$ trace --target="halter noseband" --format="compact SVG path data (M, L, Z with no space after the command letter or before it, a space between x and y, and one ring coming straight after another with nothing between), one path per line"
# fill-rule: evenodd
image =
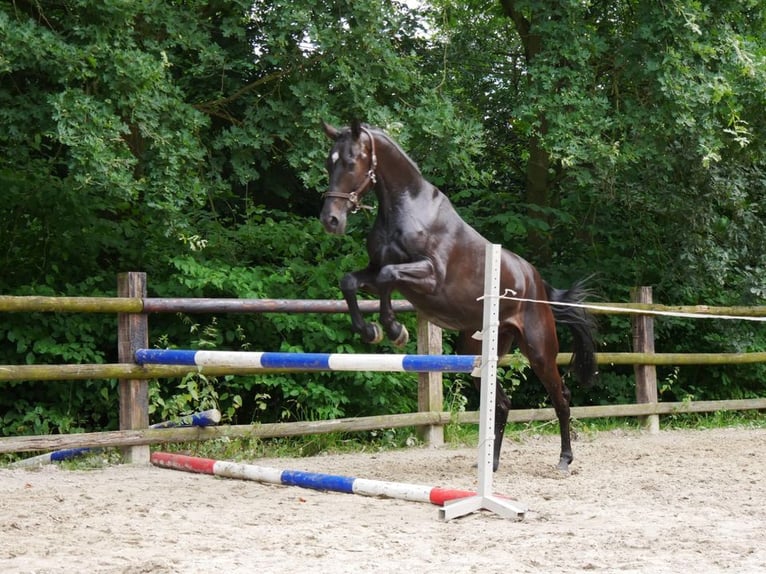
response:
M362 197L369 189L375 185L376 181L377 156L375 150L375 141L370 131L364 127L360 129L365 132L369 138L371 143L371 152L370 167L366 174L364 179L349 193L334 191L329 191L325 193L323 197L336 197L348 200L351 205L351 214L355 213L362 209L373 209L372 207L361 203Z

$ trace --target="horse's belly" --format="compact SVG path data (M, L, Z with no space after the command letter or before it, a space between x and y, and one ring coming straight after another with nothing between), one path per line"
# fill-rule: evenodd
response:
M459 305L440 297L428 296L421 293L410 293L401 291L405 298L414 306L416 310L430 322L443 329L459 331L481 328L483 317L481 301Z

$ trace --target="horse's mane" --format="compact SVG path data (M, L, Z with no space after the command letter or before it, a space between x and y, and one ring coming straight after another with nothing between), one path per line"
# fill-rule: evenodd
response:
M416 162L410 158L410 156L403 150L399 144L395 141L384 131L380 128L364 124L364 127L368 129L372 132L384 139L400 153L411 165L416 171L419 175L423 175L422 174Z

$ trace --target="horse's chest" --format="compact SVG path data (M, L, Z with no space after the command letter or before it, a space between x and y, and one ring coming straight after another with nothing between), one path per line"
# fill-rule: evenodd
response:
M399 243L392 242L380 246L377 251L377 258L383 265L410 262L411 258L407 250Z
M371 257L382 265L410 262L417 258L417 254L423 250L425 234L414 232L400 228L381 228L371 235L368 245L368 251Z

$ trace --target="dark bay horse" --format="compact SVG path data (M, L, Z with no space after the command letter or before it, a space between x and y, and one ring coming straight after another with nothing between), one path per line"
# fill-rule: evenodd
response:
M324 131L334 143L327 160L329 184L320 218L327 233L344 234L348 214L361 209L364 194L373 189L378 201L376 218L366 242L369 261L366 268L346 274L339 284L348 304L353 330L367 343L378 343L384 336L379 325L364 321L357 302L357 291L364 288L380 297L380 321L386 336L398 346L408 341L408 332L396 319L391 306L391 294L396 289L427 319L440 327L459 332L457 351L462 354L481 355L481 343L471 336L483 328L483 296L486 239L462 219L444 194L422 176L417 166L395 142L382 131L356 122L349 128L339 129L323 123ZM570 392L562 380L556 362L559 349L555 321L565 323L572 331L574 346L572 369L581 384L589 384L596 368L592 318L582 308L501 299L498 350L501 357L516 344L548 391L560 424L561 450L558 468L565 472L573 459L570 437ZM586 292L580 282L568 290L556 289L547 284L532 265L516 254L503 249L500 292L510 289L517 297L554 303L581 302ZM498 383L495 422L494 469L498 468L500 451L511 402Z

